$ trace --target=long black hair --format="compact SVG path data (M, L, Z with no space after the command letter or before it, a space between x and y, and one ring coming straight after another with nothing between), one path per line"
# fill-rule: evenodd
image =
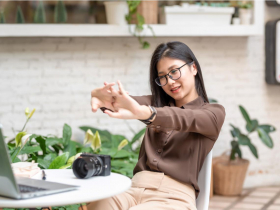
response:
M195 56L189 47L185 44L181 42L177 41L172 41L174 42L169 42L160 44L155 50L151 59L150 66L150 84L152 95L152 105L156 107L160 107L168 105L170 101L174 101L174 99L170 96L159 86L155 82L155 80L158 76L157 65L161 58L167 57L172 58L179 59L188 63L194 62L197 68L197 73L195 77L195 87L198 94L200 96L204 99L205 102L209 103L209 102L205 88L201 70L200 66Z

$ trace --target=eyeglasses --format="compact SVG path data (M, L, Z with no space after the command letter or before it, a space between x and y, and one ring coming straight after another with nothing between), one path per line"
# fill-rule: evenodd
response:
M172 69L168 74L161 76L157 77L155 80L156 84L159 86L163 86L167 84L168 80L167 75L170 79L174 80L178 80L181 76L181 71L180 69L184 66L188 64L189 65L191 65L195 62L193 61L190 63L186 63L180 67L178 68Z

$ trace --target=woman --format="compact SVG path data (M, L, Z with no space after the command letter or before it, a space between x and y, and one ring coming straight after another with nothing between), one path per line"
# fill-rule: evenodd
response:
M205 90L202 74L198 61L188 46L180 42L167 42L159 45L153 53L150 66L150 83L152 95L146 96L129 96L118 80L119 91L113 88L114 83L104 83L106 86L92 90L92 111L96 112L99 107L111 117L122 119L138 119L147 124L147 129L140 150L138 162L133 172L132 187L122 194L88 204L88 208L94 210L103 210L118 209L122 210L159 209L179 209L196 210L196 199L199 193L199 188L197 184L198 176L200 170L207 155L211 150L218 136L224 121L225 115L224 107L218 104L210 104Z

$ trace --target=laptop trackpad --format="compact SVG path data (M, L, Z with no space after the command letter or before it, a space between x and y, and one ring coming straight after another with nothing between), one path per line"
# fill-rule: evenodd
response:
M61 183L53 182L46 181L33 179L21 177L18 177L17 179L17 183L20 185L24 185L33 187L42 188L49 190L56 190L60 189L69 188L78 187L78 186L62 184Z

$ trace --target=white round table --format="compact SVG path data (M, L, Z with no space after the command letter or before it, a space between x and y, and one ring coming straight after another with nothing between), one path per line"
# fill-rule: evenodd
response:
M55 194L44 196L23 200L17 200L4 197L0 197L0 208L6 207L15 208L26 208L54 206L60 206L83 203L90 202L110 197L121 193L127 190L131 187L131 179L123 175L111 172L111 176L99 177L101 176L94 177L87 179L77 179L73 173L72 169L51 169L49 170L45 170L47 179L47 181L51 181L56 182L67 184L81 186L76 190L74 190ZM37 179L41 179L41 171L35 177L31 177Z

